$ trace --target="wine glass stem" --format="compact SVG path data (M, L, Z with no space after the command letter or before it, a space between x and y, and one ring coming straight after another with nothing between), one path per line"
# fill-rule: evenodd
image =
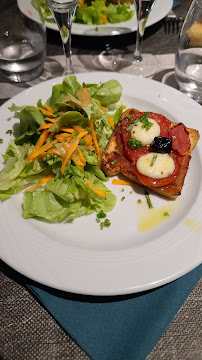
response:
M142 43L143 35L140 34L140 21L139 16L138 14L137 24L136 41L136 46L134 54L134 58L136 62L138 62L142 61L142 54L141 56L142 48Z
M74 73L73 66L72 66L71 47L71 19L73 15L72 13L68 13L67 20L67 24L62 26L59 30L60 30L61 39L62 41L63 49L65 56L65 66L64 75L66 75Z

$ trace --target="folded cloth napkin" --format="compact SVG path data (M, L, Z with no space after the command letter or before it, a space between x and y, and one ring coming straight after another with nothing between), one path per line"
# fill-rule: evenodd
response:
M202 275L202 264L189 273L178 279L168 284L156 289L132 295L111 297L98 297L79 295L59 291L43 286L37 286L26 284L27 287L37 298L60 324L89 356L93 360L143 360L149 354L180 308Z

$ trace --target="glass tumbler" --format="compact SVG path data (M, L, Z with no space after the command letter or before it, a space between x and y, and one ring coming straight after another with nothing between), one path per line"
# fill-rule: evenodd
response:
M17 82L24 82L32 80L40 75L43 69L46 52L46 29L41 10L39 0L17 0L18 8L17 13L7 19L3 27L1 25L0 40L0 69L4 75L12 81Z
M202 105L202 0L193 0L190 7L186 17L179 36L177 48L175 56L175 77L181 91Z

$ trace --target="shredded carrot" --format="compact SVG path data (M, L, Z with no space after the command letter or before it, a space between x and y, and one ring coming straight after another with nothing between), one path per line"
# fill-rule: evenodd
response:
M113 179L112 183L116 185L129 185L133 186L134 184L132 182L123 180Z
M68 139L72 139L72 136L70 134L66 133L62 133L55 135L55 138L59 138L60 137Z
M60 136L60 134L56 135L55 136L56 139L51 143L61 143L65 142L65 139L64 138Z
M49 124L44 124L40 126L37 130L49 129L48 128L53 124L51 123Z
M86 162L80 149L79 150L78 146L71 156L71 159L74 161L75 165L80 165L85 166L86 164Z
M57 118L51 118L47 117L43 119L47 121L48 121L52 123L54 123Z
M73 126L73 127L75 131L79 131L80 132L84 130L81 126Z
M87 147L88 146L92 145L92 138L91 134L87 134L87 135L83 137L85 139Z
M44 105L44 108L48 111L53 113L54 112L52 108L51 109L48 105Z
M52 116L53 116L53 113L44 109L41 109L43 108L32 106L35 108L41 111L44 115L49 116L47 115Z
M28 14L32 16L33 16L32 12L28 10Z
M36 151L45 143L49 136L49 134L48 130L45 129L41 134L31 154L30 155L34 152Z
M65 156L65 152L59 149L56 149L54 148L49 150L48 149L47 154L51 155L55 155L60 156L64 161Z
M63 126L62 125L59 129L59 131L63 131L65 132L72 133L76 131L74 129Z
M24 193L29 192L35 190L42 185L48 182L50 179L54 177L54 174L50 173L52 174L47 175L47 176L40 180L32 186L25 190Z
M83 0L79 0L78 4L83 7L84 5L84 4Z
M28 161L32 160L42 154L46 151L53 147L53 143L48 143L50 144L46 144L42 146L42 147L35 151L31 151L33 152L27 157L26 161Z
M100 148L99 147L95 133L94 128L92 121L89 121L89 126L91 130L92 137L96 152L98 159L98 167L101 168L102 152Z
M100 106L99 109L103 110L107 110L107 108L103 106Z
M76 138L80 138L80 139L88 134L88 133L87 129L86 131L81 131L76 137Z
M104 15L100 15L101 19L102 19L104 24L107 24L108 22L107 17Z
M84 180L91 189L91 190L97 194L97 195L101 197L105 197L107 195L105 191L104 191L99 188L89 180L86 178L84 178Z
M92 104L92 101L90 93L87 88L82 88L82 89L77 91L77 95L79 100L84 104L89 105L87 104Z
M64 173L65 167L72 154L75 150L77 147L79 143L79 138L75 138L77 139L73 139L69 142L71 143L64 143L63 147L64 147L66 151L66 155L62 165L61 168L61 172Z
M113 129L115 126L113 121L111 117L109 115L108 120L109 123L112 127Z

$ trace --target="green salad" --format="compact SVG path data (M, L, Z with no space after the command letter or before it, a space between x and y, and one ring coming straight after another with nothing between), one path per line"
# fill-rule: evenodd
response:
M0 173L0 199L5 200L24 189L23 202L23 215L25 219L34 217L53 222L68 221L85 214L104 212L108 212L114 208L116 201L116 196L102 183L108 180L101 169L101 157L111 135L114 127L124 109L124 105L116 106L116 111L110 114L109 107L119 101L122 91L121 84L114 79L101 84L80 84L75 75L64 77L63 83L53 86L50 98L43 104L41 98L35 106L18 106L14 104L9 108L19 120L19 136L11 140L3 157L4 165Z
M134 16L134 11L130 10L131 2L126 2L122 4L118 3L117 5L107 2L107 0L79 0L73 22L78 23L92 25L104 25L108 23L118 23L130 20ZM44 19L49 22L55 22L48 7L45 0L39 0L41 7ZM32 4L35 8L35 1L37 0L32 0Z

